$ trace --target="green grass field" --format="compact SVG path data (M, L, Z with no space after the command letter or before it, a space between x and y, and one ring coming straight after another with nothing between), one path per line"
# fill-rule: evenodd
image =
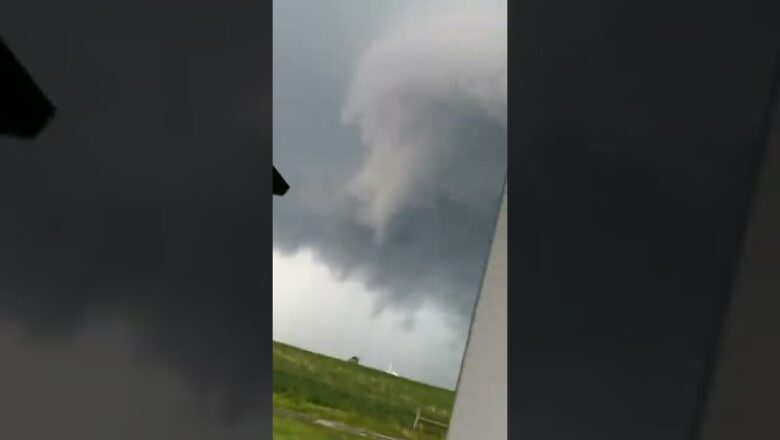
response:
M401 439L418 440L437 440L442 438L441 430L437 431L432 427L425 432L411 430L417 409L422 408L424 417L448 424L454 399L454 392L390 375L381 371L302 350L285 344L274 342L273 353L273 402L275 410L281 410L332 421ZM353 440L361 437L278 415L274 417L273 440Z
M278 416L273 416L273 440L351 440L364 439L364 437L351 434L338 432L328 428L322 427L307 423Z

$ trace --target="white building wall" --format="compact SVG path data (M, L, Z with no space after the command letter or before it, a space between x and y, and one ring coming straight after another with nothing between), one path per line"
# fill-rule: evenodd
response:
M507 434L507 220L507 196L505 190L483 284L476 308L470 335L464 357L461 374L447 440L507 440Z

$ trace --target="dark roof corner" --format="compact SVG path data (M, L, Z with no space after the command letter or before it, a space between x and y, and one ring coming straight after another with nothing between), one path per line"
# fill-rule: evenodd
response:
M278 171L273 166L273 195L282 196L290 189L289 185Z
M0 134L22 138L34 138L40 133L54 114L55 110L52 104L36 84L2 39L0 37Z

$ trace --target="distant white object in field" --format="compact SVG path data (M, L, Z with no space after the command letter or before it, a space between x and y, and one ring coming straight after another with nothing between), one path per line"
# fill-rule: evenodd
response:
M387 373L392 375L396 377L399 377L398 373L393 370L392 367L392 363L391 363L388 368Z

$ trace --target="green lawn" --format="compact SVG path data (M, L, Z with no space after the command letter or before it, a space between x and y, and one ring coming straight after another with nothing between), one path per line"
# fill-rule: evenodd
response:
M273 440L353 440L364 439L364 437L338 432L331 429L281 417L273 416Z
M348 425L399 438L414 440L437 440L442 438L441 432L413 432L411 428L418 408L422 408L425 417L447 423L454 400L454 392L390 375L384 372L302 350L276 341L273 348L273 407L343 423ZM280 420L280 427L274 426L274 440L320 440L339 439L350 440L354 437L323 436L328 434L329 429L296 421ZM274 424L280 417L275 417Z

